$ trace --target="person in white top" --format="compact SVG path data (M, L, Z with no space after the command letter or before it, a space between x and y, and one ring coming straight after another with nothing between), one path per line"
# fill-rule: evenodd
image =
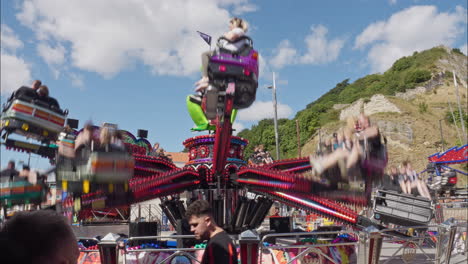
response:
M229 25L229 31L223 35L226 39L230 41L222 40L219 44L224 48L230 50L236 49L236 43L230 43L242 36L244 36L248 29L248 23L244 20L240 18L235 17L230 20ZM209 51L202 53L202 78L196 83L196 87L195 91L200 92L208 87L208 65L210 57L213 56L213 51Z

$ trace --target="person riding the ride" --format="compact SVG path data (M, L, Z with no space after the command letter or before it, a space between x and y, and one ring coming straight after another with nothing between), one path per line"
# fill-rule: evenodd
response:
M211 57L220 52L220 50L229 51L235 51L244 44L240 40L241 44L236 42L238 39L244 36L248 29L248 23L242 19L234 17L229 21L229 31L224 34L219 40L217 44L217 49L213 51L209 51L202 53L202 77L196 84L196 94L188 96L186 101L189 112L192 119L196 125L196 128L191 129L194 131L215 130L215 126L211 125L202 108L202 97L204 96L209 85L208 68L209 62ZM231 122L233 122L236 116L237 110L234 108L231 118Z

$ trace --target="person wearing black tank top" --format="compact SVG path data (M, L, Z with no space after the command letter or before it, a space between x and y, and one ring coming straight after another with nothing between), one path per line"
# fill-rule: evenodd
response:
M186 217L189 223L191 231L194 232L195 238L199 240L208 240L202 259L201 264L216 264L220 263L227 264L237 264L238 261L236 249L231 238L229 236L222 228L218 226L214 220L212 210L210 204L204 200L199 200L190 204L186 212Z

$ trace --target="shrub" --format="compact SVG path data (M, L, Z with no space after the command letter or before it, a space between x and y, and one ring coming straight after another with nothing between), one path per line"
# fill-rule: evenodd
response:
M464 54L463 53L459 48L454 48L453 47L452 52L455 53L462 55L466 55Z
M428 108L428 104L424 102L420 102L418 106L419 110L420 113L424 113L427 112Z
M411 83L415 84L420 83L427 81L431 79L431 74L430 72L426 70L417 69L409 72L408 73L406 76L405 80L407 83Z
M393 64L392 69L394 71L402 71L411 67L413 63L413 58L411 57L402 57L402 58L398 60Z

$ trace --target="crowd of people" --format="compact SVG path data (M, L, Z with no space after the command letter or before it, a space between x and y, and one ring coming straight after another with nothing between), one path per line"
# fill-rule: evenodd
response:
M422 179L421 174L419 174L413 169L411 164L407 161L405 161L397 167L391 167L388 172L382 183L382 186L387 189L398 191L400 191L406 194L410 194L419 195L429 199L431 199L431 195L427 186L426 182Z
M342 128L330 138L326 138L324 141L319 143L319 147L316 154L310 156L310 162L312 166L312 171L314 175L320 175L329 169L338 167L342 178L346 178L349 170L359 167L365 166L369 163L376 164L381 163L380 169L384 168L386 163L385 138L382 143L381 133L376 125L372 124L368 116L362 113L357 117L352 117L348 118L346 126Z

